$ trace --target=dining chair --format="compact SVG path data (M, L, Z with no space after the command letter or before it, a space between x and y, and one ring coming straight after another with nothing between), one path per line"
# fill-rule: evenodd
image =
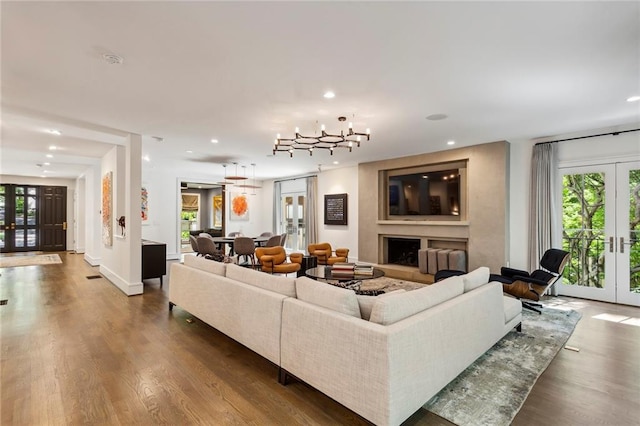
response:
M240 258L244 257L246 262L251 261L251 267L254 268L256 264L255 259L255 249L256 251L255 243L253 239L249 237L237 236L234 241L233 248L238 260L238 264L240 264ZM247 267L248 265L242 265Z

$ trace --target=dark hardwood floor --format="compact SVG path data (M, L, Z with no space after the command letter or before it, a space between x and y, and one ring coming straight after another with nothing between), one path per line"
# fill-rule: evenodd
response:
M273 364L198 320L178 307L169 313L167 296L170 280L166 278L163 290L157 279L145 281L144 295L128 297L105 279L87 279L99 271L84 262L82 255L60 253L63 264L0 269L0 299L7 299L7 304L0 307L1 346L0 383L1 387L0 424L6 425L107 424L279 424L368 424L365 420L303 383L294 382L285 387L277 383L277 367ZM515 420L513 425L554 425L637 424L640 417L640 327L591 318L602 313L640 317L640 309L566 298L554 298L553 302L579 309L583 316L568 344L580 348L580 352L561 351L538 381ZM446 421L422 409L405 422L412 425L451 425Z

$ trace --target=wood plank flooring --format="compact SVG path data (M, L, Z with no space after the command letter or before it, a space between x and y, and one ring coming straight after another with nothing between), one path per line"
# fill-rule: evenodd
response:
M285 387L278 384L276 366L197 319L178 307L168 312L168 278L162 290L157 279L145 281L144 295L128 297L105 279L86 279L99 271L85 263L81 255L60 252L63 264L0 269L0 300L7 299L8 304L0 307L0 397L0 421L2 425L146 424L267 425L299 424L320 425L363 425L367 421L303 383L292 383ZM637 424L640 417L640 327L598 320L591 317L603 312L639 318L640 309L565 298L554 298L554 302L562 303L581 310L583 317L568 344L581 348L580 352L561 351L541 377L514 421L514 425ZM406 421L406 425L451 425L447 421L422 409Z

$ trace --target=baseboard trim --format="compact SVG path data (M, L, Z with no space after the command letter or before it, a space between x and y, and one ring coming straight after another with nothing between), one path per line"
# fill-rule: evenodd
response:
M95 258L85 253L84 254L84 260L92 266L99 266L101 262L101 258L99 257Z
M100 273L118 288L122 291L128 296L137 295L143 293L143 284L141 281L132 283L128 282L105 266L101 264L100 269Z

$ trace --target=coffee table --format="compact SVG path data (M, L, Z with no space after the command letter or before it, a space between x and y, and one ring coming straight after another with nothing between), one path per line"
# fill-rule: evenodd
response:
M346 275L333 276L330 266L321 266L317 267L311 268L305 271L305 275L311 278L318 280L336 280L342 282L346 281L361 280L366 280L383 277L385 274L383 270L377 268L373 268L373 275L359 275L357 274L345 276Z

